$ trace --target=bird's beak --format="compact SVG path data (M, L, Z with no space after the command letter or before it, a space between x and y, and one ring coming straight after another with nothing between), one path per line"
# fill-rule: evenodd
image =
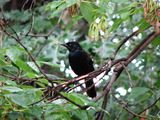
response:
M68 45L64 43L65 44L60 44L63 46L68 47Z

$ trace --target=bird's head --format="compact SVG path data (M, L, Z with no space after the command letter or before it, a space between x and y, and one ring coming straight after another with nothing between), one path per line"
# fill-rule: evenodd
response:
M66 47L70 52L73 52L78 50L82 50L82 48L78 42L70 42L62 44L61 45Z

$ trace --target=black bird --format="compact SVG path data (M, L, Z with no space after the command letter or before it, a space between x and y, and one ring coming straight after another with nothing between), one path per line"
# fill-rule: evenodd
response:
M79 76L84 75L90 72L94 71L93 62L90 57L88 53L84 51L78 42L69 42L65 44L60 44L66 47L69 51L69 63L71 67L75 74L77 74ZM94 84L93 79L91 79L85 82L86 88L88 88L92 85L94 86L92 87L91 88L87 90L87 94L88 96L93 98L96 97L96 93L95 86L92 84Z

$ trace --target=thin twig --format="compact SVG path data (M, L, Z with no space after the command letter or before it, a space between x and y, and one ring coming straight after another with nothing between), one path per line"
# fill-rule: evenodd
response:
M57 28L57 26L58 28L63 15L63 11L57 23L54 27L49 33L45 35L33 34L29 34L26 36L37 37L45 37L46 38L50 36ZM26 35L24 34L20 33L22 34L20 35Z
M48 40L48 39L47 37L43 44L34 58L35 60L36 58L42 50L46 44Z
M151 33L145 38L144 39L144 40L140 42L141 43L137 45L132 51L129 55L128 57L130 57L135 53L137 53L137 50L141 48L139 47L143 47L142 46L147 40L148 42L148 40L151 36L155 35L158 36L153 32ZM148 46L148 43L147 44Z
M26 4L27 4L29 0L26 0L22 7L23 10Z
M32 1L30 8L31 11L32 7L34 7L36 3L36 0L32 0Z
M125 103L122 99L116 98L114 95L114 97L119 103L123 105L123 108L133 115L134 116L135 116L139 118L147 118L143 116L141 116L135 113L131 110L130 109L127 105L127 103Z
M94 85L93 83L90 87L87 87L84 91L80 92L83 93L87 91L92 87L96 85L102 78L100 79L95 82L94 81ZM85 79L84 83L88 82L90 79L86 80Z
M151 105L139 112L137 113L139 114L143 113L143 112L152 107L158 102L160 101L160 97L155 101L151 104Z
M32 31L33 27L34 19L34 9L32 12L31 18L32 18L29 31L27 32L25 36L29 36L27 35Z
M134 86L132 82L131 76L127 68L124 64L124 62L121 62L122 65L126 72L126 73L128 76L130 83L130 87L133 88Z
M124 108L125 107L122 107L118 115L115 120L119 120L120 117Z
M116 50L113 55L113 58L114 60L117 53L124 44L125 43L132 37L137 34L138 34L138 31L140 30L138 30L134 32L125 38L121 43Z

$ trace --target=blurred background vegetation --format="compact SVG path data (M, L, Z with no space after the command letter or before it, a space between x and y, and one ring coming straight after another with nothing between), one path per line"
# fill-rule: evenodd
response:
M76 40L82 45L83 49L89 53L93 60L95 69L99 68L106 62L107 58L111 57L120 43L125 38L139 29L140 33L134 36L121 48L116 56L116 59L122 58L127 56L139 42L143 40L146 36L155 29L147 22L144 16L143 4L145 0L140 1L124 0L119 1L115 0L86 0L82 1L78 0L60 0L56 1L52 0L7 0L5 1L0 1L1 7L1 20L4 13L7 24L13 28L16 32L4 25L5 30L12 35L16 37L19 36L21 42L27 49L44 72L50 77L54 79L59 79L64 78L71 79L75 76L69 67L69 65L67 57L68 53L66 49L60 46L60 44L74 40ZM44 94L43 87L46 88L44 84L18 80L6 77L3 74L19 78L32 78L41 77L42 73L36 67L30 57L22 46L18 44L15 39L7 35L1 30L0 33L0 74L1 91L0 94L0 118L7 120L35 119L40 120L89 120L94 119L101 107L103 99L95 103L84 95L75 94L71 92L70 97L78 103L84 105L89 103L92 107L86 110L82 110L69 103L64 105L64 100L50 101L48 104L46 99L32 106L31 104L36 102L42 99ZM141 118L135 118L127 111L123 108L124 106L118 102L115 97L119 98L124 100L133 112L138 114L138 112L143 110L160 98L160 45L160 37L158 36L142 53L127 66L133 84L135 88L131 88L129 78L125 71L120 76L117 81L113 85L108 100L108 105L105 114L104 120L115 120L116 118L120 120L131 119L138 120ZM159 108L160 110L160 102L157 102L155 105L145 111L141 115L151 119L158 120L160 117ZM112 71L102 79L96 86L99 95L101 93L103 88L109 80L113 72ZM94 29L94 35L96 34L95 26L99 24L102 18L105 19L106 28L102 31L102 25L98 30L98 36L92 36L89 32L89 30ZM76 4L78 6L74 7L76 14L71 13L70 14L68 8ZM45 78L37 79L48 84L49 84ZM39 37L42 35L46 35L53 30L52 35ZM36 37L31 35L40 35ZM0 24L3 24L2 19Z

